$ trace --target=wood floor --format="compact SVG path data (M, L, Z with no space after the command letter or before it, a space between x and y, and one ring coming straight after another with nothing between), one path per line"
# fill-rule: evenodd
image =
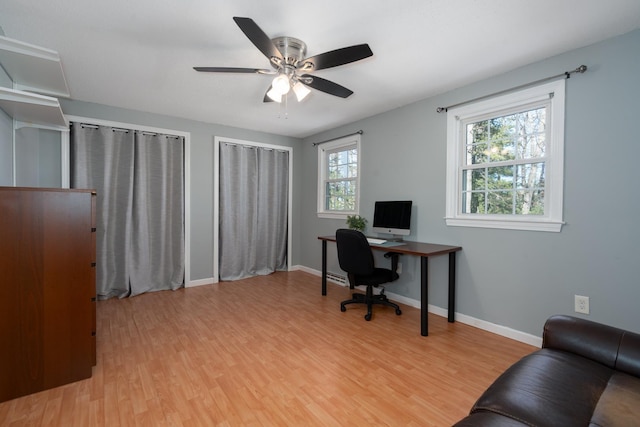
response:
M429 337L420 337L419 310L405 305L401 317L390 308L377 306L370 322L363 320L364 306L350 305L345 313L340 312L339 301L349 298L349 289L329 284L327 297L320 296L320 278L303 272L291 272L176 291L155 292L123 300L114 299L98 302L98 360L92 378L0 404L0 426L396 426L448 426L465 416L481 392L509 365L536 348L459 323L449 324L444 317L429 315Z

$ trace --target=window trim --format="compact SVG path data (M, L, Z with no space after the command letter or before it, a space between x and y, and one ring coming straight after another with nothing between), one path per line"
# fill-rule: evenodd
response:
M346 219L347 216L359 214L360 185L361 167L361 138L360 134L356 134L337 139L318 145L318 176L317 199L317 214L319 218ZM354 211L330 211L325 209L325 203L326 189L325 185L327 169L327 155L332 152L339 151L343 148L345 149L351 146L355 146L358 154L355 203L356 207Z
M447 164L446 187L446 212L445 221L448 226L477 227L518 230L560 232L563 224L563 189L565 98L565 79L545 84L455 108L449 109L447 113ZM503 111L525 106L532 103L538 103L545 100L549 102L548 121L551 125L546 159L545 194L545 216L471 214L466 214L461 212L462 198L461 168L463 164L464 121L479 117L496 117Z

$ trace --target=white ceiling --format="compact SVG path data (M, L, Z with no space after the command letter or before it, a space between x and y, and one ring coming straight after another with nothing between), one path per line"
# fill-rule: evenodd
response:
M0 25L7 37L59 51L72 99L297 137L303 137L423 99L560 53L640 28L640 0L326 0L314 2L282 0L119 0L99 1L77 0L1 0L0 5ZM317 72L318 76L334 81L354 91L346 100L315 91L301 103L290 99L286 111L278 104L261 102L272 77L266 75L197 73L192 66L215 66L269 68L269 62L247 38L231 18L235 16L251 17L269 37L288 36L299 38L308 45L307 57L353 44L368 43L375 56L354 63Z

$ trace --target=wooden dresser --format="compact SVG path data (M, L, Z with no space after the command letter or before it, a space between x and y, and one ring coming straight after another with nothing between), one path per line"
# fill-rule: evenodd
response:
M90 377L96 361L96 324L95 247L95 192L89 190L0 187L0 402Z

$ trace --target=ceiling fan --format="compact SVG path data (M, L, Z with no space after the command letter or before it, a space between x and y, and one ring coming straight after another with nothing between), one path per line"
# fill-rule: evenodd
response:
M263 102L281 102L292 89L299 102L311 92L307 87L346 99L354 92L347 88L331 81L309 74L315 71L338 66L361 60L374 55L367 44L360 44L330 51L314 56L306 58L306 44L301 40L291 37L278 37L270 39L251 18L241 17L232 18L248 38L269 60L273 69L244 68L226 67L193 67L196 71L209 72L236 73L250 73L276 75L266 93Z

